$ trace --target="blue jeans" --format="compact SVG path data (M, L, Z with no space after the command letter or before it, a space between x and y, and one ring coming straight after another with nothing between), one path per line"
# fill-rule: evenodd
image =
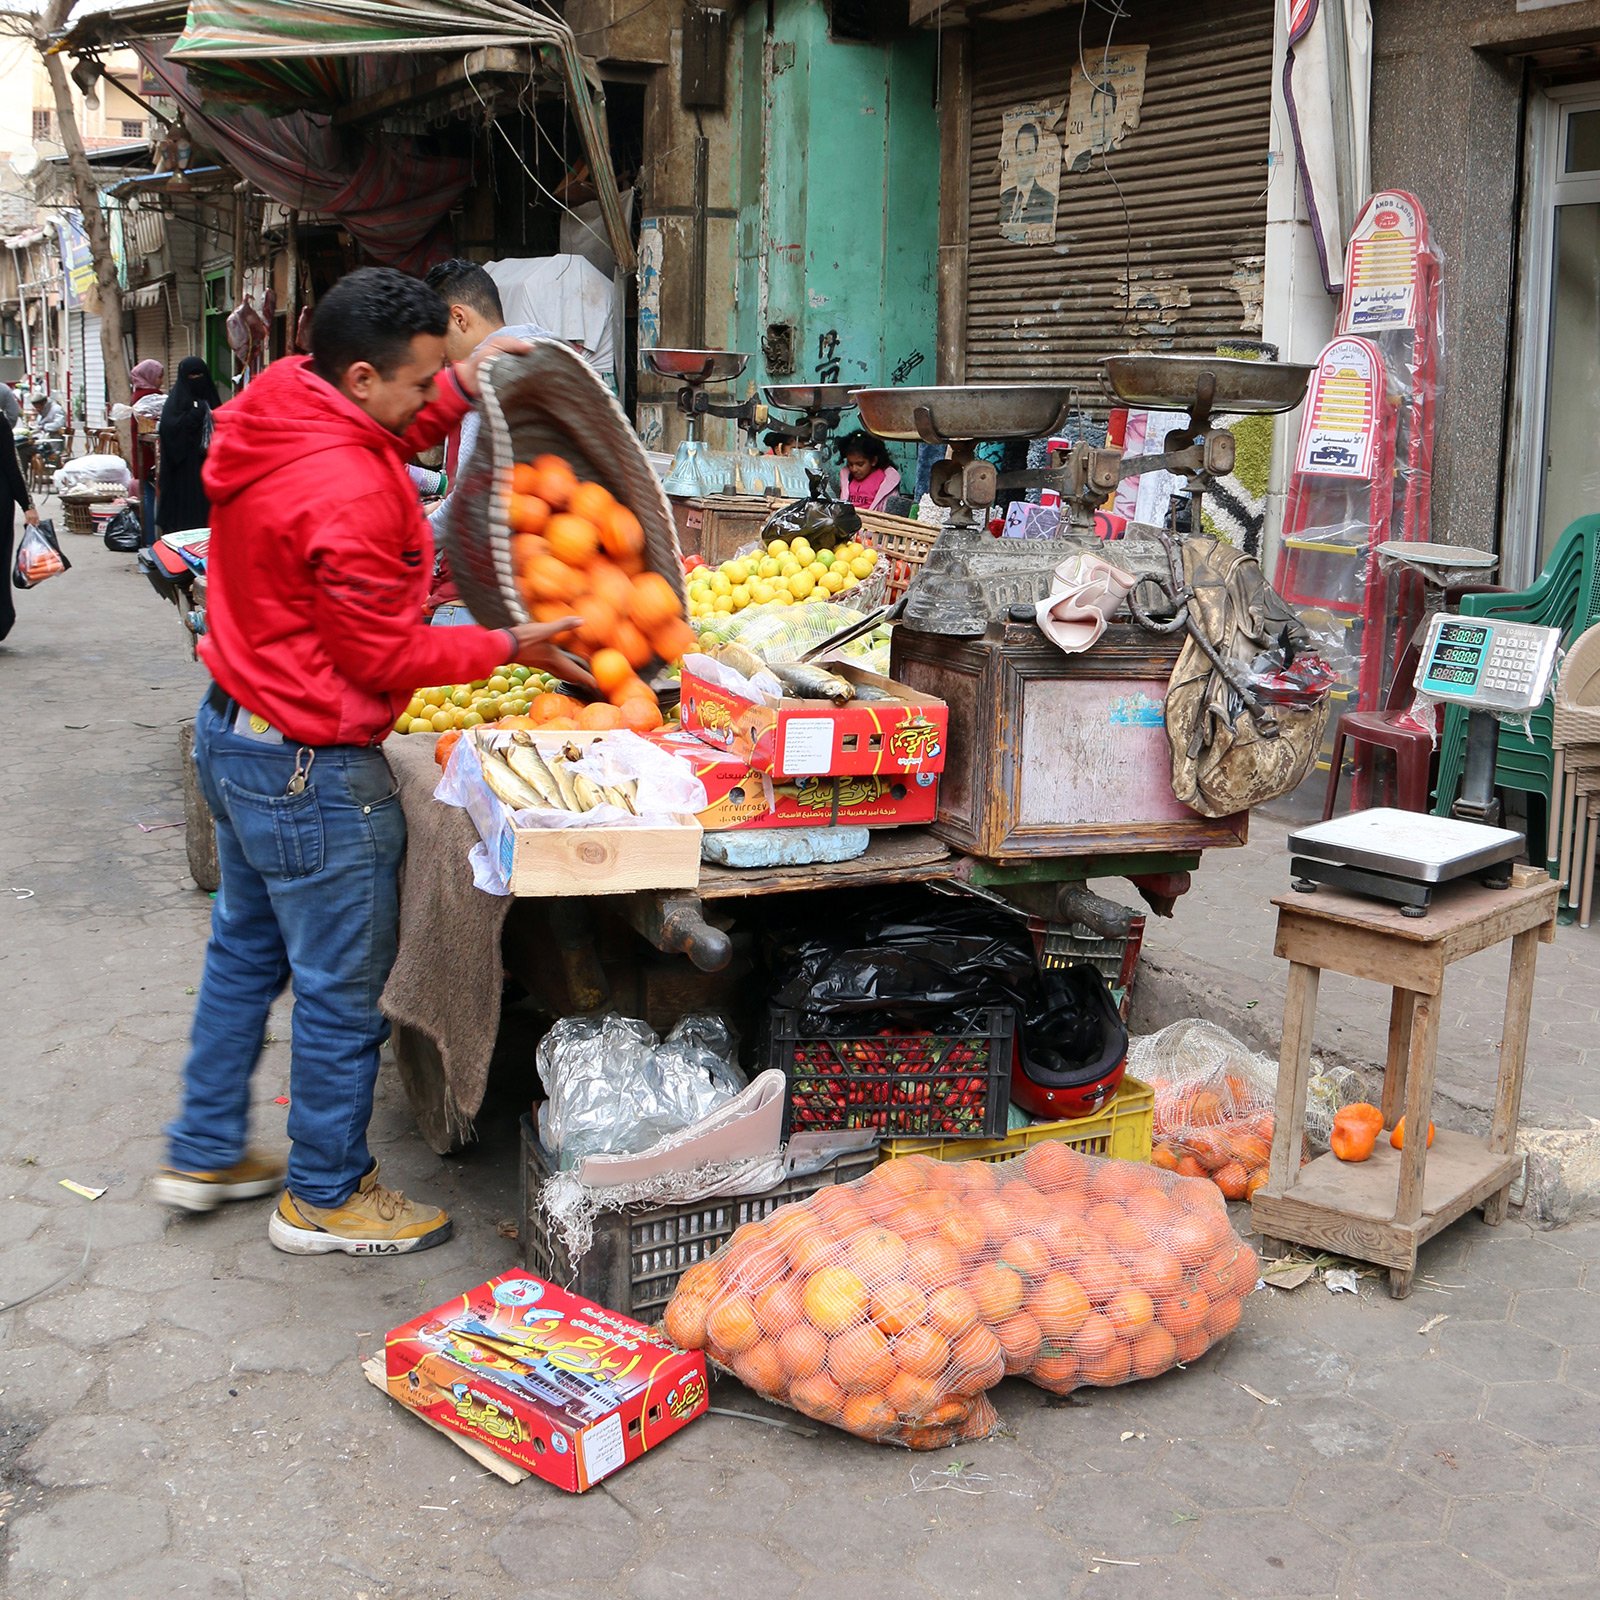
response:
M202 792L215 818L221 878L193 1024L181 1112L168 1128L170 1165L182 1171L217 1171L233 1165L246 1151L251 1078L262 1051L269 1009L291 978L293 985L288 1187L296 1197L318 1207L336 1207L352 1195L371 1162L366 1139L381 1045L389 1030L377 1004L397 952L398 872L407 837L396 784L380 748L352 746L317 747L302 794L286 793L303 752L291 742L264 743L242 736L205 700L196 715L194 753Z
M147 476L142 485L141 492L141 511L143 528L142 547L149 547L155 542L158 532L156 522L157 495L155 481Z
M474 620L466 606L460 603L447 603L438 607L430 619L432 626L458 626L473 625Z

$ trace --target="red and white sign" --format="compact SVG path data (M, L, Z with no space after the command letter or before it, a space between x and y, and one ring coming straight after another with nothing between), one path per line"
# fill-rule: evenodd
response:
M1418 303L1418 256L1427 249L1426 223L1414 198L1402 192L1386 191L1371 196L1358 219L1349 244L1346 281L1340 319L1340 328L1360 334L1387 329L1416 327Z
M1385 367L1379 350L1365 338L1345 337L1328 344L1319 359L1302 416L1295 471L1314 477L1340 477L1361 480L1372 479L1380 412L1385 399Z

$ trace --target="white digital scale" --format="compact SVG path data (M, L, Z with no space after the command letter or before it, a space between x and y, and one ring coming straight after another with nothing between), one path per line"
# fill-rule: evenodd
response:
M1492 887L1504 887L1510 882L1510 865L1523 853L1523 834L1500 826L1494 776L1500 717L1526 715L1542 704L1549 692L1560 644L1560 630L1492 618L1471 618L1441 612L1431 619L1414 682L1419 692L1433 700L1461 705L1469 711L1468 743L1461 792L1450 819L1381 807L1326 821L1289 834L1293 887L1309 894L1321 883L1397 904L1405 916L1424 916L1438 886L1473 874Z

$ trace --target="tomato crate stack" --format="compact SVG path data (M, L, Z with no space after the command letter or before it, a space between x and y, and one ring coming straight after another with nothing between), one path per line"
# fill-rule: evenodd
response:
M884 1137L902 1136L995 1138L1006 1131L1015 1024L1013 1011L996 1007L977 1011L963 1032L885 1031L822 1035L806 1031L800 1014L776 1008L771 1015L768 1065L784 1072L788 1082L784 1133L864 1128Z

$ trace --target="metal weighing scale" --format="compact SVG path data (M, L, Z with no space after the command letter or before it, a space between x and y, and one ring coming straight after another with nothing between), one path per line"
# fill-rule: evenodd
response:
M1179 524L1176 498L1169 530L1132 528L1108 549L1093 533L1093 513L1124 478L1160 468L1183 475L1192 530L1200 527L1200 498L1218 477L1233 469L1233 434L1211 423L1212 414L1261 414L1288 411L1301 402L1312 369L1307 366L1206 356L1135 354L1102 361L1108 387L1127 403L1188 412L1189 424L1168 434L1161 453L1124 459L1118 450L1075 444L1063 466L1048 470L1002 473L975 456L978 442L1032 441L1056 432L1074 405L1075 392L1070 385L980 385L916 388L866 388L854 395L866 427L883 439L948 445L951 459L934 464L930 497L950 515L907 596L906 622L924 632L977 637L1018 602L1029 606L1049 593L1053 570L1076 547L1110 555L1132 573L1166 582L1182 567L1170 548ZM995 540L984 531L989 511L1004 490L1056 488L1065 502L1062 535L1055 540Z
M1501 620L1440 613L1431 618L1415 681L1418 691L1433 700L1458 704L1469 710L1466 759L1461 792L1448 819L1383 807L1319 823L1288 836L1294 889L1308 893L1325 884L1399 905L1402 916L1425 916L1436 887L1473 874L1490 887L1506 887L1510 881L1510 867L1526 847L1521 833L1503 828L1494 783L1500 717L1523 717L1542 704L1549 692L1561 638L1560 630Z
M795 446L820 451L825 450L832 434L839 426L844 412L854 408L854 386L842 384L819 384L815 385L770 385L764 387L763 393L769 409L800 413L797 422L787 423L774 419L768 423L770 431Z
M687 440L677 453L674 470L702 451L701 418L707 415L733 419L753 443L767 419L766 407L752 396L741 403L713 402L705 392L706 385L730 383L744 372L751 358L746 353L718 350L696 350L656 347L640 350L640 370L679 383L676 399L679 412L687 419Z

